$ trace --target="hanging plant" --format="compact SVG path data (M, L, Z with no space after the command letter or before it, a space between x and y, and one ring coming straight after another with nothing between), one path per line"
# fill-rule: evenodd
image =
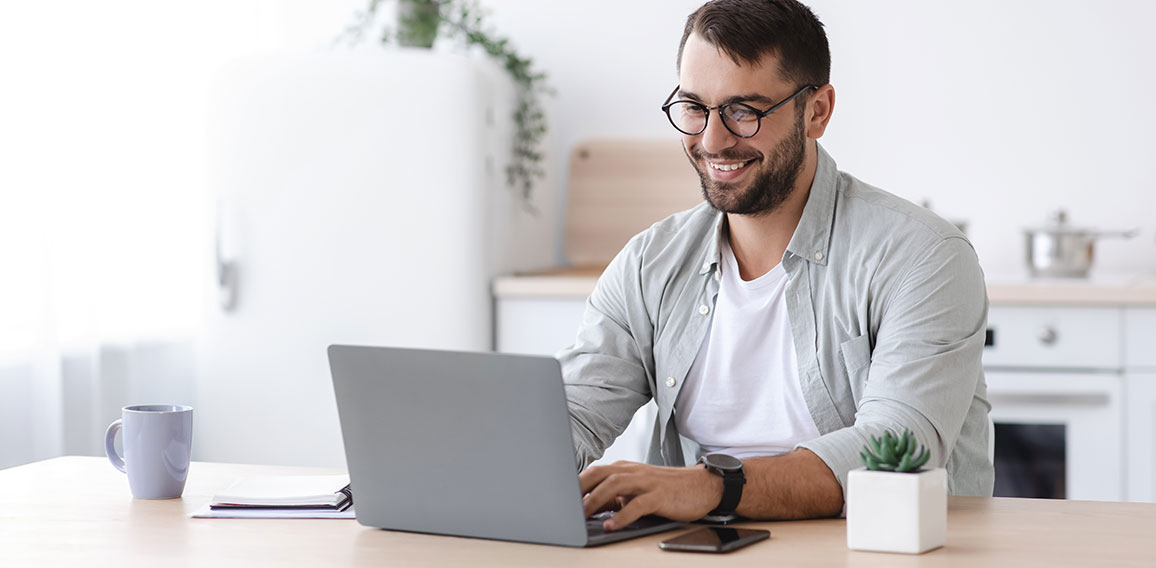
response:
M535 180L544 178L545 174L542 164L544 157L540 147L548 129L540 97L553 93L547 83L545 73L535 69L531 59L520 55L513 49L508 38L497 36L483 25L484 12L475 0L397 0L398 15L395 30L385 27L379 39L384 45L394 41L403 46L430 48L440 33L446 38L461 40L468 46L477 46L504 67L516 84L516 104L513 116L515 127L510 164L506 167L507 183L511 188L519 192L527 209L534 211L530 199ZM357 15L357 20L340 38L354 44L361 42L367 29L373 25L384 0L370 0L366 11Z

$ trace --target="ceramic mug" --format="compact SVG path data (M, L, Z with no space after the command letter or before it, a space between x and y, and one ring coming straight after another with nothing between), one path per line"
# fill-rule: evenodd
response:
M106 432L105 446L108 459L116 469L127 474L133 496L142 499L163 499L180 497L183 492L189 468L191 452L193 408L188 406L172 405L137 405L122 408L122 417L111 424ZM116 434L123 429L123 457L115 450L114 441Z

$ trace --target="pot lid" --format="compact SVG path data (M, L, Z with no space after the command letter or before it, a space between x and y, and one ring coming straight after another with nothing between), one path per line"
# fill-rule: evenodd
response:
M1095 233L1095 230L1079 227L1074 227L1068 224L1068 219L1067 212L1063 209L1058 209L1048 215L1046 224L1042 227L1024 229L1031 233L1043 232L1048 233L1073 234L1080 234Z
M1138 228L1126 231L1102 231L1090 228L1068 226L1066 210L1059 209L1049 215L1045 226L1038 228L1030 228L1024 229L1028 235L1040 233L1047 234L1060 234L1085 235L1094 238L1108 237L1131 238L1139 233Z

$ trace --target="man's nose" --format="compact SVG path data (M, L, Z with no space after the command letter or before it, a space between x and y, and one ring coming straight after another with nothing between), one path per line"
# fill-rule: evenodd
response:
M723 122L722 117L717 112L708 119L706 129L700 134L702 137L701 144L702 148L706 153L716 155L733 146L737 143L738 137L728 130Z

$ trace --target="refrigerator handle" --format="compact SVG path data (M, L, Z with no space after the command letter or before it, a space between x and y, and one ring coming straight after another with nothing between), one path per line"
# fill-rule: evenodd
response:
M225 220L219 209L215 226L215 242L214 247L218 300L222 311L230 312L235 309L237 301L238 275L238 268L235 260L225 258L223 245L222 226Z

